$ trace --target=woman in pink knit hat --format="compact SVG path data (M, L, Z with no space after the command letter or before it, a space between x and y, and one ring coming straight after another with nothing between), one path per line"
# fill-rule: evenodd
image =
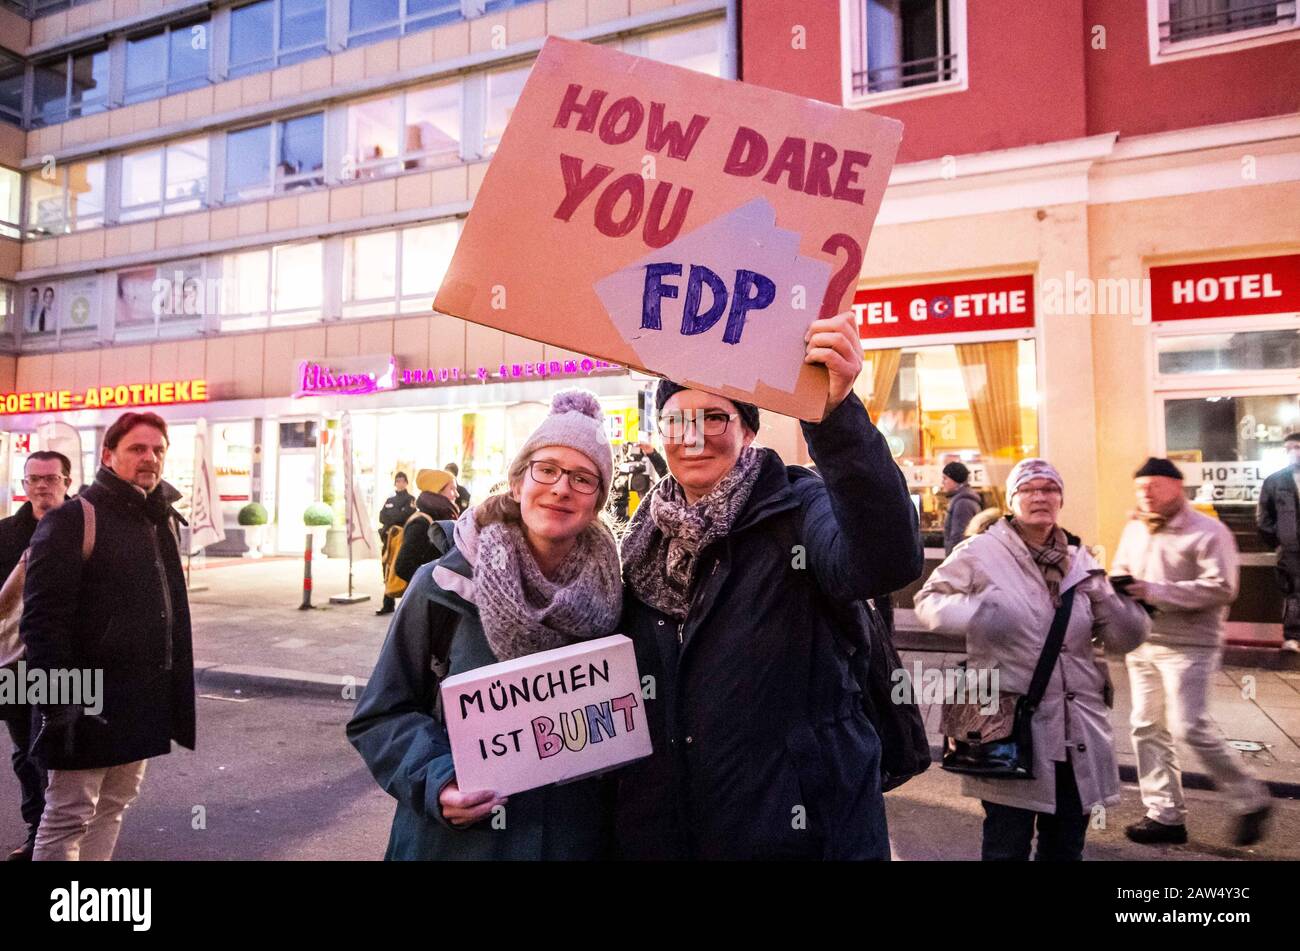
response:
M581 859L598 857L604 850L605 807L598 780L584 780L517 793L507 800L488 790L459 789L445 725L435 705L440 678L613 633L621 609L622 589L616 541L600 516L612 482L613 458L599 401L589 391L573 389L555 394L550 413L528 438L508 468L508 491L488 498L452 522L436 523L447 553L417 570L398 608L382 652L346 732L377 780L397 802L386 859Z

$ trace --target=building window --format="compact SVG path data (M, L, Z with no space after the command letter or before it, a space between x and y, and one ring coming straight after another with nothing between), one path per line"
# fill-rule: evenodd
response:
M109 55L106 49L68 55L36 65L33 71L33 91L32 126L39 126L57 123L68 119L100 112L107 108Z
M638 38L626 40L622 43L622 49L626 52L718 77L723 76L723 64L725 24L722 20L703 26L694 26L651 33Z
M103 159L55 166L48 178L43 171L30 173L27 177L28 197L26 236L32 238L69 233L73 231L102 226L104 218L105 184Z
M460 222L457 218L426 225L347 237L344 243L343 317L356 317L427 312L432 308L434 296L446 272L459 237Z
M233 201L267 196L273 193L323 185L323 154L324 114L319 112L230 132L226 138L226 201Z
M129 40L126 45L126 78L125 103L132 103L197 88L209 82L210 23L205 19L180 25L170 26L159 32Z
M268 326L282 326L316 322L321 319L323 276L322 244L318 241L226 255L221 258L220 330L224 331L258 329Z
M965 33L965 0L843 0L846 4L846 60L849 70L846 85L846 101L860 100L866 97L905 98L918 92L964 88L963 53Z
M1157 370L1158 374L1175 376L1199 374L1254 373L1273 371L1286 372L1300 370L1300 328L1172 335L1162 334L1156 338Z
M1300 428L1300 397L1293 388L1281 393L1262 395L1221 394L1163 400L1164 432L1167 456L1177 462L1185 477L1186 490L1199 502L1212 503L1225 522L1233 522L1234 509L1248 526L1247 537L1254 536L1250 523L1264 477L1289 466L1282 442L1286 435Z
M122 159L121 208L118 221L125 222L196 210L203 207L206 192L208 169L208 143L205 137L167 144L163 147L125 154Z
M0 167L0 237L21 239L21 190L22 176L16 171L8 168Z
M58 282L40 283L27 286L20 295L24 349L30 345L41 350L73 338L95 336L99 320L99 277L93 274Z
M409 90L402 94L348 106L347 160L352 178L371 178L419 168L431 168L458 162L461 133L461 85L459 82Z
M192 335L201 325L204 314L216 311L216 303L204 280L203 261L189 261L120 271L117 275L114 330L114 339L119 341L171 336Z
M17 301L20 297L15 286L7 281L0 281L0 346L11 346L13 341L15 322L14 318L17 307Z
M236 8L231 12L229 68L227 76L234 77L302 61L326 53L326 0L262 0L256 3Z
M484 136L484 157L489 157L495 152L527 79L532 67L531 63L527 66L493 72L487 74L487 103Z
M1160 46L1164 49L1176 44L1213 39L1236 39L1242 34L1258 35L1261 30L1292 26L1296 24L1296 2L1261 2L1257 0L1163 0L1159 5L1160 20L1158 24Z
M348 0L348 47L355 47L396 37L408 33L462 20L461 0Z
M865 369L854 386L907 478L921 517L923 532L941 531L944 509L938 490L941 468L950 461L961 461L973 470L972 486L982 493L986 505L1002 504L1002 485L1012 464L1038 452L1038 405L1034 340L1006 340L979 343L868 350L865 354Z
M23 125L24 105L25 65L22 60L0 49L0 121L19 126Z

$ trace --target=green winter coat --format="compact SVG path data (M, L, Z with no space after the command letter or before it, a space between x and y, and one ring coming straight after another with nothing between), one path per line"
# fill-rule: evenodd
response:
M439 565L469 579L473 569L454 546L444 557L418 569L399 604L377 662L346 732L381 787L398 801L385 858L389 860L586 860L604 856L608 834L608 811L602 780L590 779L513 794L502 812L467 828L454 828L443 819L437 797L455 775L446 727L434 709L440 681L433 671L432 623L457 623L450 650L448 676L499 662L489 647L476 606L433 581L433 569Z

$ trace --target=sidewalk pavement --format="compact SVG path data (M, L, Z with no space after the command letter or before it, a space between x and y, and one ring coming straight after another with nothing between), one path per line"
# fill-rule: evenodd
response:
M193 568L193 583L208 589L191 593L197 680L200 692L257 685L289 691L358 697L381 647L391 618L375 616L383 595L377 560L354 562L354 592L370 595L370 600L350 605L329 605L329 596L347 592L347 560L318 558L313 561L313 611L300 611L302 563L298 558L212 559ZM1259 743L1261 750L1241 753L1257 776L1269 783L1274 795L1300 797L1300 671L1230 666L1216 674L1211 702L1213 720L1226 739ZM1135 781L1135 759L1127 726L1130 707L1128 676L1122 659L1110 660L1116 700L1112 718L1122 778ZM900 630L899 645L905 668L911 676L918 662L923 670L954 667L963 657L947 642L938 642L939 650L918 650L925 642ZM1192 752L1179 748L1188 788L1213 788ZM922 704L931 746L940 744L938 705Z

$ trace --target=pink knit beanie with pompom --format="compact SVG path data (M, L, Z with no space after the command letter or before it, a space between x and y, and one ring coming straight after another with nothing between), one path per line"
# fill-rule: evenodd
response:
M579 388L570 388L553 394L550 413L530 435L518 452L510 469L529 459L536 450L551 446L564 446L586 455L601 476L601 487L598 495L597 510L603 508L611 486L613 471L613 455L605 426L605 414L595 394L591 391Z

